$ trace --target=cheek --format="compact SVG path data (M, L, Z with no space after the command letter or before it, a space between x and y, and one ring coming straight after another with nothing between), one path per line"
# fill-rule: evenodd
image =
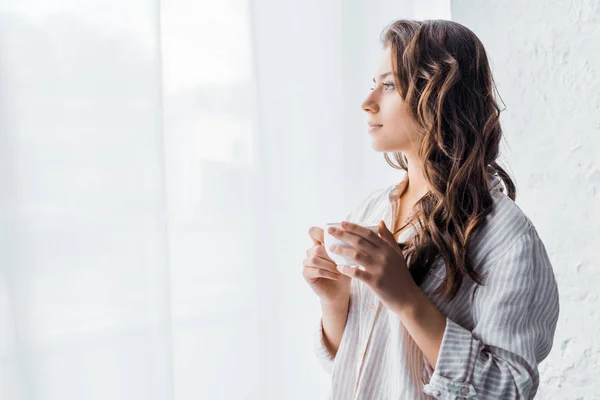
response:
M390 124L394 127L394 131L399 135L404 136L408 136L412 139L416 139L418 135L419 130L419 126L415 119L413 118L412 114L405 103L402 103L390 119Z
M389 145L402 147L417 139L417 125L412 117L407 105L398 94L397 98L390 98L386 99L380 103L379 120L384 126L380 129L372 134L380 142L384 142Z
M388 99L388 101L382 101L380 105L380 111L379 113L382 120L382 124L388 123L391 124L396 124L400 122L408 116L408 110L406 105L399 96L393 99Z

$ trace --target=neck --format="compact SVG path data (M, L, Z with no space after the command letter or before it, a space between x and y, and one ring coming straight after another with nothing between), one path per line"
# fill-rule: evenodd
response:
M430 190L430 186L424 175L423 166L421 161L409 154L405 154L408 164L408 184L404 193L407 199L412 199L416 202L426 194Z

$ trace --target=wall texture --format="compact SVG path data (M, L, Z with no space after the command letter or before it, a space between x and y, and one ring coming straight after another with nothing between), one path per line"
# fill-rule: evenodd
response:
M517 181L517 203L532 220L544 242L554 266L561 297L561 312L553 349L548 358L540 364L540 388L535 399L600 399L600 363L600 289L600 163L600 0L531 1L525 0L482 2L478 0L452 0L452 19L469 27L477 34L485 45L492 63L498 89L506 106L501 119L506 139L503 161Z

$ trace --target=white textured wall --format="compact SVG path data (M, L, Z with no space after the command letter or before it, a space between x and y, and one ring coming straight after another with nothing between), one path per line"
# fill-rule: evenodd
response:
M452 0L452 19L472 29L482 40L491 58L498 89L507 107L502 119L507 144L504 158L515 176L518 190L517 203L533 221L545 243L557 276L561 298L561 312L552 353L540 366L541 378L538 399L600 399L600 363L600 297L600 127L600 0L531 1L523 0L493 2L476 0Z

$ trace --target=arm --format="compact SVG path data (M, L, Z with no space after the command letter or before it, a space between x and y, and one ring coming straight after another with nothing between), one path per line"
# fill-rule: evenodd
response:
M339 347L347 320L350 300L349 299L344 304L334 305L321 304L322 312L323 341L332 358L335 356Z
M352 324L352 317L359 315L359 303L360 295L358 286L354 280L351 281L351 294L347 304L335 307L321 305L322 311L322 315L314 332L313 348L318 360L321 364L326 372L331 373L337 352L342 343L343 333L349 320ZM380 197L382 193L386 193L389 188L383 187L373 191L351 212L346 216L344 220L349 221L360 220L365 217L365 210L368 210L374 202Z
M335 305L321 304L322 315L316 328L313 341L313 348L319 362L327 373L331 373L335 357L340 346L349 315L353 311L354 289L355 291L354 282L351 282L351 294L347 301L341 304ZM346 218L350 219L353 213L349 213Z
M537 391L539 383L538 364L547 356L551 349L559 312L558 291L552 268L544 246L534 228L530 227L489 269L485 285L477 288L473 304L475 326L471 332L444 316L445 325L441 323L440 313L428 299L419 306L408 307L402 315L408 330L425 355L425 365L434 374L422 390L438 399L485 398L494 399L532 399Z
M358 307L356 295L357 289L353 281L351 283L351 294L345 306L343 304L336 306L321 305L322 311L322 315L316 328L313 341L313 348L319 362L327 373L331 373L337 352L342 342L343 335L348 321L353 314L358 312Z

